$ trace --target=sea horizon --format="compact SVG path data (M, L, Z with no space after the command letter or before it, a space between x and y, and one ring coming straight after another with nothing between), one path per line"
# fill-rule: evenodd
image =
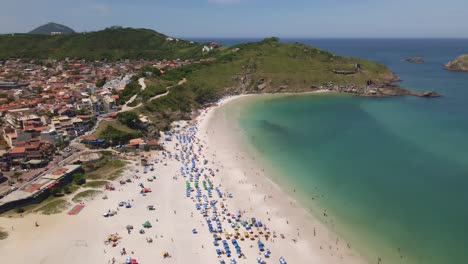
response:
M460 41L468 40L468 37L280 37L272 35L273 36L257 37L181 37L179 38L202 43L205 42L216 41L223 45L229 46L239 44L246 42L255 42L260 41L266 38L274 37L278 37L280 42L307 42L303 44L309 44L308 41L321 40L346 41L410 41L453 41L462 40Z

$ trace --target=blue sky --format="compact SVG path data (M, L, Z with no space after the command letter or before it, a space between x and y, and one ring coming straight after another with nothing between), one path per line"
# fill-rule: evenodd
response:
M292 37L317 38L330 37L379 37L457 37L468 38L468 0L289 0L72 0L0 0L0 33L25 32L50 21L61 23L71 27L77 31L93 31L114 25L150 28L168 35L180 37L259 37L278 36L283 38Z

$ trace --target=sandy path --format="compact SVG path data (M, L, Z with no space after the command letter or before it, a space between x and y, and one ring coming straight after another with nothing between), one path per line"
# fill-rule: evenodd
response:
M118 112L123 112L130 111L142 105L142 103L141 103L136 106L132 107L128 106L128 104L132 103L136 98L138 95L138 93L133 96L123 105L121 110ZM146 89L146 85L144 81L144 78L140 78L139 80L138 78L138 82L141 87L142 92L143 91Z

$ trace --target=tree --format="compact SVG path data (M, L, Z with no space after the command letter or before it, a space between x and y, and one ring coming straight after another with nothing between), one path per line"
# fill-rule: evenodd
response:
M63 190L65 193L66 194L71 194L72 192L72 191L69 186L65 186L63 189Z
M78 173L73 175L73 182L78 185L82 185L86 183L86 179L85 177L82 173Z
M43 91L43 87L41 86L36 86L38 87L34 87L35 92L38 94L42 93Z
M101 79L96 82L96 86L99 87L103 87L107 81L107 77L105 77Z
M78 110L77 109L76 114L81 115L85 115L89 114L89 113L88 109L83 108Z
M110 125L108 125L101 134L100 138L106 139L105 140L112 145L115 144L126 144L129 140L133 138L139 137L142 135L139 133L127 133L117 129Z
M59 187L58 186L54 186L50 191L53 196L58 197L63 195L62 193L62 189Z
M21 172L15 171L13 175L12 174L12 178L14 178L17 182L18 178L23 174Z
M126 112L122 112L117 114L117 119L118 117L119 122L126 125L131 128L137 128L140 126L141 122L137 113L130 111Z

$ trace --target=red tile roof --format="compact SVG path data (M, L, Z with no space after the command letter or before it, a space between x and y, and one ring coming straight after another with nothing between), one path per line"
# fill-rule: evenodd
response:
M18 154L25 153L26 149L26 147L13 147L10 151L9 153L12 154Z

